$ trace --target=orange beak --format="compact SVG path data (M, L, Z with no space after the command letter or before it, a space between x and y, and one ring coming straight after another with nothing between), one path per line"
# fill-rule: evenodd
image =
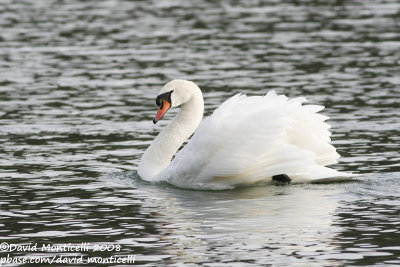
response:
M159 107L156 115L153 121L154 124L160 120L169 109L171 107L171 103L164 99L162 99L162 103Z

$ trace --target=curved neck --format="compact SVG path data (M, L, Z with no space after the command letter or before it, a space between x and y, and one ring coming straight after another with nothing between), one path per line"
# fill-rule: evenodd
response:
M194 132L202 120L204 108L204 101L200 89L195 91L192 96L188 101L181 105L181 108L177 115L169 125L161 131L161 133L154 139L152 143L143 155L138 168L138 173L142 179L150 181L155 181L159 179L157 176L161 171L168 167L174 155L181 146Z

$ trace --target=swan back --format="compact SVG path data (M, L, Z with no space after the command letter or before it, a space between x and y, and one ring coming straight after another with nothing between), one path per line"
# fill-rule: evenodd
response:
M168 168L160 174L166 180L180 187L219 189L229 188L242 184L250 184L265 181L271 181L272 176L283 173L287 174L295 182L301 182L324 178L342 176L339 172L324 166L335 163L339 157L334 147L329 144L330 138L329 126L324 122L328 117L316 113L325 107L313 105L303 105L305 98L299 98L289 99L272 91L264 96L253 96L249 97L239 94L232 97L225 102L209 117L204 120L188 143L175 157Z

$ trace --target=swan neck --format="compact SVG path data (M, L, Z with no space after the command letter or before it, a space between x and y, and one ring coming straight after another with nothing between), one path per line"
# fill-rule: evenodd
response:
M161 131L159 135L155 138L150 146L143 155L138 169L138 173L144 180L153 181L161 180L163 177L158 177L161 172L166 169L177 151L182 145L194 132L200 123L203 116L204 106L203 98L199 89L199 93L194 94L188 101L181 105L181 109L171 123Z

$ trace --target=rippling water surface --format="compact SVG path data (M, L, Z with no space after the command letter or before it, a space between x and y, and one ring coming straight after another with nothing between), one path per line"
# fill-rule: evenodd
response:
M57 0L19 1L0 1L0 242L11 244L108 244L121 245L121 251L63 253L67 256L81 255L90 256L136 255L135 263L144 266L186 265L225 266L295 265L304 266L371 265L400 265L400 4L397 0L329 1L273 1L127 1L119 0L99 1ZM166 185L152 185L142 181L136 175L137 164L144 150L174 113L155 127L151 121L155 113L154 97L162 85L173 78L193 79L204 91L207 116L227 98L238 92L257 95L272 89L289 96L306 96L311 103L326 105L325 114L331 117L333 143L342 157L337 169L367 175L349 183L316 185L262 186L215 192L177 189ZM3 251L0 255L46 257L60 254L53 252Z

